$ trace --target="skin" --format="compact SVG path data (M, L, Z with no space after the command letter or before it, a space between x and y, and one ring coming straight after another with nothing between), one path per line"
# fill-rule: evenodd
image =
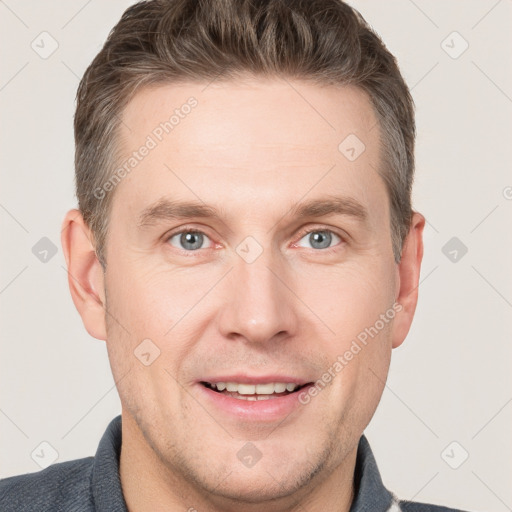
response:
M119 473L129 511L181 510L244 511L349 510L353 497L353 478L358 441L380 402L393 348L400 346L409 331L417 301L425 218L415 211L399 264L395 263L392 252L388 195L380 175L379 128L367 95L353 87L328 87L276 79L249 78L235 81L162 85L139 91L125 109L119 147L127 156L140 147L155 127L194 95L199 104L116 186L106 250L107 269L104 274L94 252L93 237L77 209L70 210L64 219L62 239L72 297L89 334L107 342L110 363L122 404L122 444ZM374 324L397 301L403 308L313 399L280 422L247 422L222 413L208 402L206 406L196 380L205 375L240 372L259 375L282 373L316 381L349 347L358 334ZM163 196L181 200L199 200L222 211L222 220L205 218L160 220L142 230L136 226L141 211ZM346 214L298 219L289 214L295 203L329 195L343 195L359 201L369 212L366 223ZM348 134L356 134L367 149L352 163L337 148ZM134 349L147 337L160 349L160 356L147 367L134 356ZM248 235L258 242L264 252L250 265L235 250ZM202 248L193 250L173 234L185 226L205 233ZM236 456L248 440L263 453L257 464L247 469ZM332 231L329 253L302 231L307 228Z

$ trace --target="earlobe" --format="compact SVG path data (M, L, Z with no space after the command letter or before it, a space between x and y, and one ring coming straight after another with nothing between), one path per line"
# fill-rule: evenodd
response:
M67 266L68 282L73 301L89 334L95 338L106 341L104 281L103 270L94 250L92 233L84 221L82 215L78 209L68 211L62 224L61 235L61 242Z
M425 217L418 212L414 212L412 217L410 230L404 242L401 261L398 265L398 294L396 302L400 304L402 309L395 319L393 326L393 332L392 347L396 348L401 345L408 333L413 319L417 303L420 272L423 255L423 231L425 224Z

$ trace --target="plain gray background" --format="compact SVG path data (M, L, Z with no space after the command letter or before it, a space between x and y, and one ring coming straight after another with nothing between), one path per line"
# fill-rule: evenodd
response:
M426 216L425 251L417 312L409 337L393 355L389 379L378 410L366 433L374 450L385 484L400 497L477 511L503 512L512 510L512 444L511 327L512 291L512 174L511 130L512 126L511 0L450 1L402 0L387 1L354 0L350 3L360 10L397 58L417 105L417 168L413 206ZM1 75L0 79L1 143L0 225L2 234L0 276L1 335L0 384L0 477L35 471L58 455L57 462L93 455L106 425L121 410L110 369L104 343L88 336L70 297L59 232L65 212L76 205L73 188L73 143L72 120L79 79L130 1L70 0L45 1L0 0ZM41 260L41 248L53 247L57 250Z

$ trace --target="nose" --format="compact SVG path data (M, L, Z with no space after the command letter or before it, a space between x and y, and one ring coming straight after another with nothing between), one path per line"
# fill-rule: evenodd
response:
M278 257L272 255L270 250L265 250L255 261L249 262L235 254L234 267L226 278L227 282L224 288L225 296L218 319L222 335L229 339L242 339L249 343L256 343L261 344L287 338L294 335L299 323L297 312L298 302L290 288L290 271Z

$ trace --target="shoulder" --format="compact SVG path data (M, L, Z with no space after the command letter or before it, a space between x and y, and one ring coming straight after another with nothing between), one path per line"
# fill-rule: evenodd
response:
M424 503L413 502L409 501L399 501L399 508L396 508L396 512L459 512L466 512L459 509L450 508L442 506ZM395 512L392 508L389 512Z
M68 510L88 512L94 510L91 493L91 475L94 457L86 457L86 458L54 464L41 471L9 477L0 480L0 511L5 512L26 512L33 511L43 512L47 511Z

